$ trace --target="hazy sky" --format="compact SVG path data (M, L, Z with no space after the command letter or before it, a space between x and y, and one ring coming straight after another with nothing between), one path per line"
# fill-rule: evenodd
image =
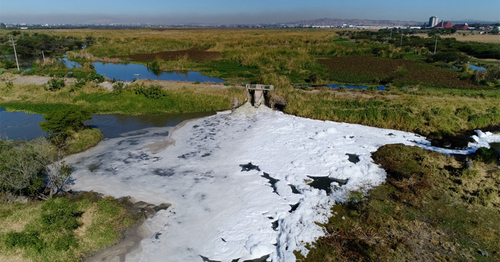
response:
M427 21L430 16L437 15L440 20L459 20L470 19L492 21L500 21L500 0L421 0L414 1L406 0L267 0L178 0L174 1L166 0L29 0L0 0L0 22L13 23L165 23L169 24L180 23L206 23L221 24L236 23L240 24L253 23L289 22L306 19L327 18L340 18L418 21Z

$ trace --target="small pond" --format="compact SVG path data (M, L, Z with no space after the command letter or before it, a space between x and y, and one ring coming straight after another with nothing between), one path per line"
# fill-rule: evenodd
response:
M120 64L96 62L93 65L97 73L111 79L115 79L121 81L132 81L136 79L167 80L166 81L204 82L217 83L226 82L222 79L205 76L199 73L200 72L191 71L184 73L173 72L155 71L150 69L144 65L130 63L128 64L118 63ZM68 68L81 67L81 65L66 58L61 59Z
M130 116L114 114L115 115L94 115L92 119L85 124L99 128L103 134L105 138L113 138L118 137L122 134L129 132L151 127L157 127L174 126L185 120L211 115L211 113L189 113L191 114L168 115L150 115ZM41 130L39 126L40 122L44 121L43 115L35 114L29 114L22 112L6 112L4 108L0 108L0 139L14 139L29 140L47 135L47 133Z

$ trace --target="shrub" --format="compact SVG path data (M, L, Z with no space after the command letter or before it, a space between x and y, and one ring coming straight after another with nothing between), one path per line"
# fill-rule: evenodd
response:
M152 85L154 86L145 87L144 84L139 85L135 89L135 94L142 95L149 99L160 99L166 96L167 94L160 86Z
M88 81L92 81L97 83L101 83L104 82L105 79L104 76L101 75L96 73L97 72L92 72L92 73L88 75L87 79Z
M65 84L64 79L58 78L52 78L47 82L48 86L48 88L46 85L46 90L49 91L57 91L61 89L61 88L65 86Z
M9 81L5 83L7 84L6 85L7 89L12 89L14 85L13 82Z
M45 157L39 153L40 149L47 149L48 145L47 141L44 139L38 139L28 142L24 142L0 141L0 191L5 190L18 193L32 193L39 189L43 183L42 175L43 175L47 163Z
M478 149L473 156L476 160L487 163L491 163L495 162L498 158L498 154L495 149L491 148L488 148L482 147Z
M123 82L118 82L113 85L113 93L116 94L121 94L123 92L124 84Z

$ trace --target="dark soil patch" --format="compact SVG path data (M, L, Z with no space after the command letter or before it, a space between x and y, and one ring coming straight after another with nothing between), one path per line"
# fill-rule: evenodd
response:
M138 61L147 61L156 59L169 60L177 60L185 57L189 60L193 61L202 62L210 61L219 59L221 56L221 52L211 51L206 51L206 49L192 48L187 50L167 51L159 52L155 53L143 54L136 54L128 56L122 56L129 60Z

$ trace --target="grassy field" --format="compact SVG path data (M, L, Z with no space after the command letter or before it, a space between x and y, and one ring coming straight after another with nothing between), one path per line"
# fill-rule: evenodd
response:
M496 161L499 155L493 150L484 150L468 157L474 162L470 168L466 167L465 160L460 160L416 147L400 145L386 145L372 155L376 163L380 164L388 173L387 183L374 188L365 194L361 192L352 192L349 202L336 205L332 208L332 218L324 225L327 235L310 246L311 251L306 259L299 255L298 261L476 261L499 261L500 227L497 222L500 218L498 210L500 206L500 192L497 186L500 181L500 175Z
M459 31L455 34L447 35L440 36L446 38L456 38L458 41L471 42L489 43L500 44L500 38L498 35L480 34L478 32L470 31ZM415 35L426 38L429 36L426 34L417 34Z
M500 110L499 106L500 96L498 91L472 90L452 90L448 93L443 93L439 90L423 90L415 89L411 90L375 91L349 91L331 90L327 88L307 91L297 90L283 95L289 100L284 112L304 117L343 122L356 123L373 126L414 132L425 135L430 135L437 137L447 134L455 134L460 131L484 127L491 125L497 125L500 121Z

